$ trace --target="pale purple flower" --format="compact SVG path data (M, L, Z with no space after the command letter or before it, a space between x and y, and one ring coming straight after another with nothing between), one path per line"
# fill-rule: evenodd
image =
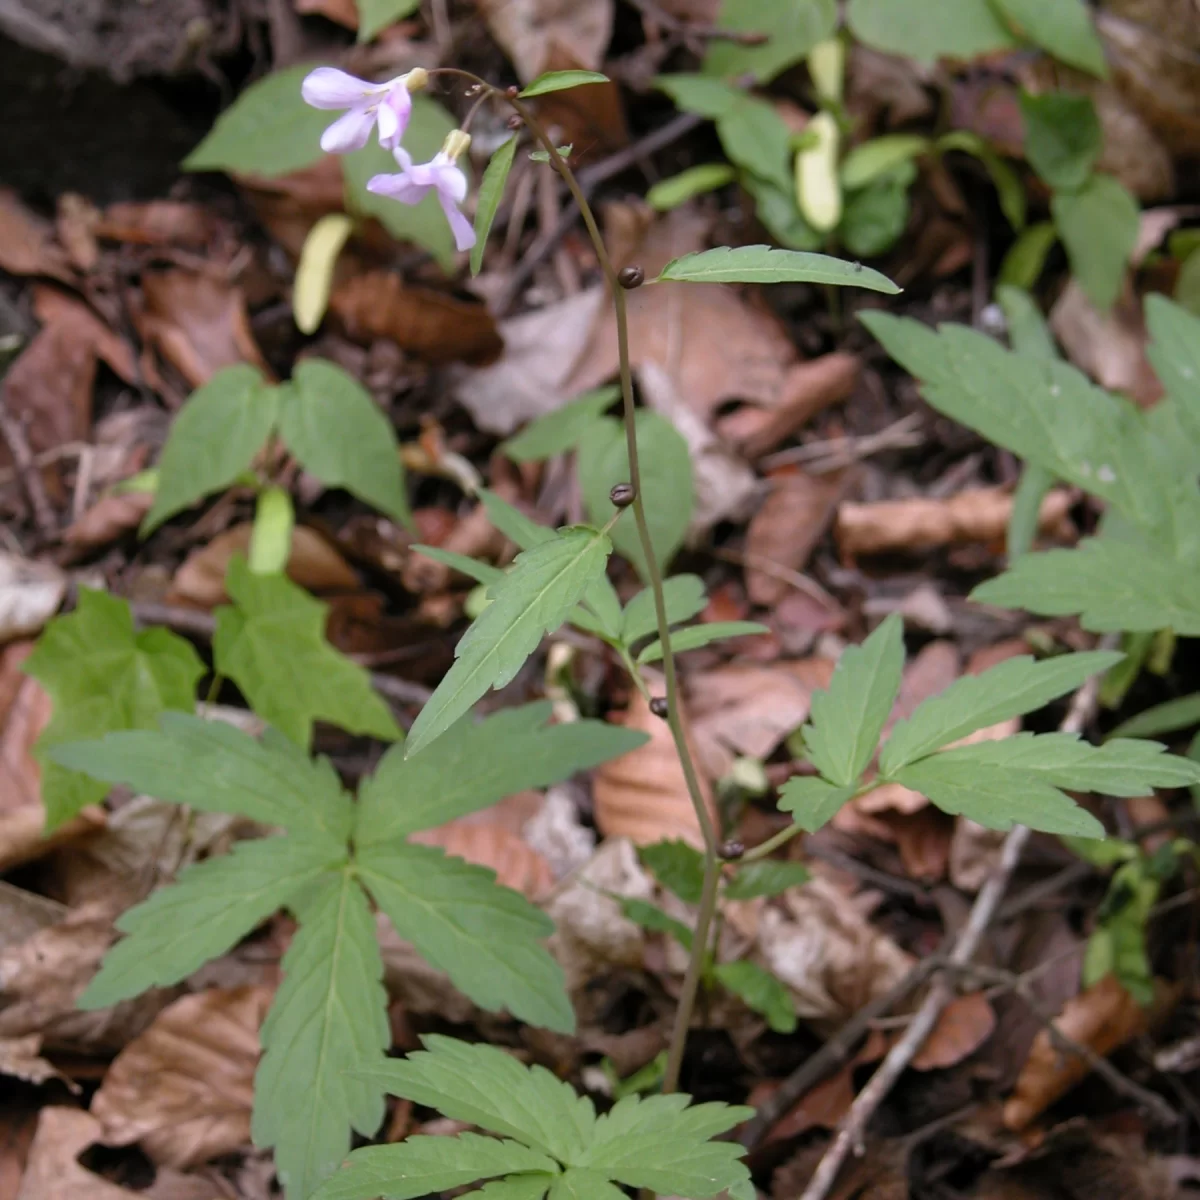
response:
M459 208L467 194L468 186L465 174L456 164L457 153L462 153L470 139L457 130L458 142L453 132L447 139L447 143L429 163L414 164L411 156L402 147L396 146L393 152L402 170L397 174L382 174L371 177L366 186L369 191L390 197L405 204L414 205L424 198L431 190L435 190L454 236L457 249L463 251L475 246L476 236L471 223Z
M427 74L420 68L379 84L365 81L335 68L321 67L309 73L302 83L302 97L308 104L319 109L331 110L348 109L323 132L320 143L323 150L333 153L343 153L363 148L369 139L372 128L378 123L380 145L390 149L397 148L408 125L412 109L411 90L425 85Z

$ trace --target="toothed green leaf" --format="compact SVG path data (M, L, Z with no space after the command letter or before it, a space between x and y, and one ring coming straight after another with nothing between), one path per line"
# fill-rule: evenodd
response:
M743 1000L746 1005L763 1016L772 1030L779 1033L793 1033L798 1025L795 1009L795 1002L785 984L765 969L745 960L717 965L713 970L713 975L722 986Z
M775 896L808 881L810 873L802 864L768 859L737 866L735 876L725 885L725 896L731 899L749 899L761 896Z
M638 855L642 862L653 874L660 884L688 904L698 904L701 898L704 873L704 860L700 850L679 839L661 841L638 848Z
M671 577L664 581L663 590L668 624L673 625L686 621L704 609L707 600L704 583L698 576L685 574ZM657 633L657 619L653 591L648 586L636 594L625 607L621 620L621 636L626 645L632 645L641 639Z
M780 789L778 808L792 814L794 822L807 832L815 832L828 822L854 794L856 789L853 785L838 787L819 777L792 776Z

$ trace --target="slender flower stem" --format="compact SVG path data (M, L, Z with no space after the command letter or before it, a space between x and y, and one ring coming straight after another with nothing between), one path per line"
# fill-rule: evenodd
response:
M645 508L638 450L629 345L626 294L609 255L592 208L568 163L562 158L546 132L525 104L510 94L505 96L548 154L578 206L612 296L616 319L624 425L631 483L634 490L633 509L655 607L657 630L662 649L669 725L689 795L705 844L705 877L691 954L679 1001L668 1056L668 1064L662 1091L667 1095L676 1089L716 904L721 863L718 852L718 833L701 788L682 721L677 670L671 645L661 571L651 539Z

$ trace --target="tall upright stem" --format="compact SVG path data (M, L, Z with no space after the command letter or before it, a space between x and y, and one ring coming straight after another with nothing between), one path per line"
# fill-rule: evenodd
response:
M510 95L507 99L548 154L578 206L612 296L616 320L623 413L630 477L634 493L632 507L654 603L658 636L662 647L668 722L684 778L706 848L704 883L690 959L679 999L669 1050L663 1093L673 1092L677 1087L687 1035L704 964L716 904L720 869L717 831L702 792L683 724L676 665L671 645L662 574L651 539L644 503L629 349L628 320L625 290L609 255L593 211L579 183L542 126L520 100Z

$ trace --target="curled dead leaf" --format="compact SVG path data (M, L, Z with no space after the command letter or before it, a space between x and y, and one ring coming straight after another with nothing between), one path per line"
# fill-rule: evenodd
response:
M66 1200L77 1197L93 1200L136 1200L142 1194L116 1185L81 1166L76 1159L84 1150L99 1140L101 1125L90 1113L79 1109L52 1106L41 1109L35 1135L29 1150L26 1168L16 1200Z
M0 188L0 268L11 274L20 276L39 275L56 278L64 282L72 282L73 274L67 256L55 242L53 227L26 207L12 188Z
M260 987L214 988L183 997L163 1009L145 1031L126 1046L112 1063L90 1108L102 1125L101 1141L120 1147L138 1142L155 1163L183 1169L249 1144L254 1073L260 1053L258 1030L272 999L272 989Z
M442 848L446 853L494 871L500 884L520 892L535 903L545 898L553 888L555 880L549 863L518 834L498 823L456 820L435 828L414 834L410 840Z
M913 1069L923 1071L948 1068L966 1059L983 1045L995 1030L996 1017L991 1005L983 993L976 992L954 998L943 1010L933 1030L910 1064Z
M37 634L58 609L65 594L67 582L66 575L51 563L31 560L0 550L0 644L18 638Z
M900 550L915 551L972 542L992 542L1004 537L1012 507L1012 494L1000 488L970 489L944 499L912 498L866 503L845 502L839 506L835 531L841 555L848 558ZM1067 515L1073 501L1072 493L1059 489L1048 494L1041 507L1039 529L1043 534L1057 539L1068 539L1074 531Z
M605 837L624 837L639 845L678 838L697 846L703 843L699 826L692 804L667 721L652 714L640 691L633 696L622 723L625 727L648 733L651 740L636 749L599 767L594 777L593 788L596 824ZM713 796L708 778L702 772L699 781L706 805L713 811ZM661 692L662 683L656 680L649 686Z
M182 201L154 200L143 202L120 202L109 205L103 212L95 227L95 236L109 240L147 245L175 245L195 247L205 246L213 237L219 226L213 214L201 205Z
M297 12L307 14L312 13L319 14L334 22L352 30L358 30L359 17L355 0L295 0L295 8Z
M38 1085L54 1078L64 1079L70 1089L78 1091L77 1086L65 1079L54 1066L40 1055L42 1040L40 1034L32 1033L18 1038L0 1038L0 1075L16 1078Z
M154 494L149 492L111 493L101 497L64 531L62 537L64 542L80 549L93 549L106 545L137 528L153 504Z
M476 0L476 5L487 22L492 35L511 60L519 78L525 83L547 70L554 54L566 54L583 69L597 70L601 65L611 37L613 18L613 0L591 0L587 3L579 3L574 0Z

